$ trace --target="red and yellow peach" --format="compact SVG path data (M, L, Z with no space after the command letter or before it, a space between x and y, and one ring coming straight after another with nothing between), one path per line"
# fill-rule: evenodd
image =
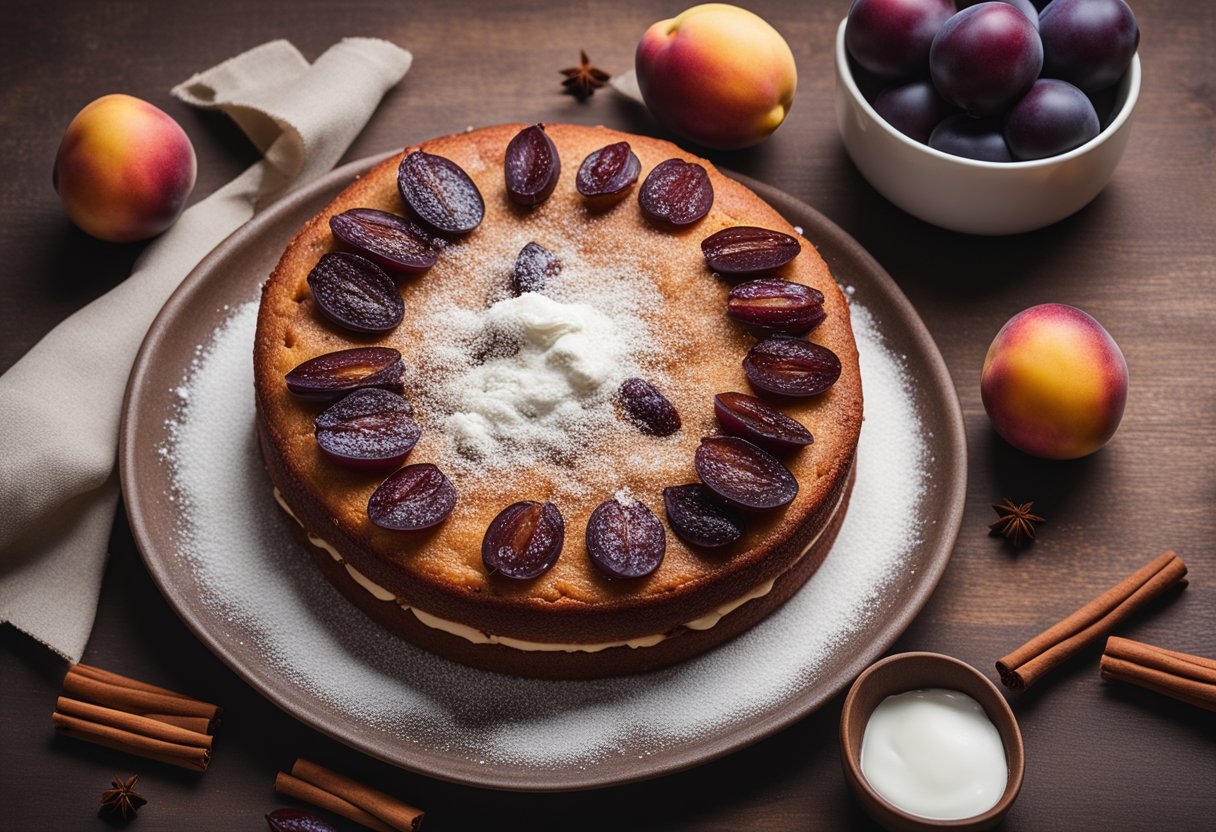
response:
M1122 418L1128 390L1128 368L1122 352L1107 330L1091 316L1076 307L1060 304L1043 304L1026 309L1009 320L996 335L985 358L981 383L982 401L995 429L1006 441L1026 453L1050 459L1070 459L1088 455L1103 446L1114 434Z
M179 124L162 110L143 100L122 93L100 97L82 109L68 126L58 151L53 170L53 184L71 220L86 233L104 240L120 242L142 240L160 233L173 224L182 211L195 182L197 160L191 142Z
M683 137L712 148L733 149L753 145L767 138L784 120L792 104L797 80L795 61L787 43L771 25L750 11L729 4L713 3L691 7L678 16L654 23L637 46L635 65L638 83L648 109L664 126Z

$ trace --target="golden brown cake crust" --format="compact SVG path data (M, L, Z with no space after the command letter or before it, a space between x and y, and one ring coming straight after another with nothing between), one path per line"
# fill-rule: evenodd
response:
M664 141L598 128L546 124L564 165L554 196L534 210L517 209L505 197L502 166L506 144L525 125L504 125L436 139L420 147L458 162L476 182L486 202L486 218L477 230L442 254L431 272L399 283L407 310L404 324L384 337L355 336L321 319L313 305L305 279L322 254L339 248L328 228L330 215L362 206L405 213L395 180L400 154L371 169L300 230L264 287L254 354L258 422L267 468L289 507L311 531L337 548L351 565L412 607L495 634L539 641L599 642L669 631L785 573L828 521L846 486L861 424L862 400L856 350L845 299L813 246L800 238L803 252L775 276L817 287L824 295L828 319L808 337L831 348L842 359L842 377L830 391L808 401L781 403L782 409L811 429L816 442L786 462L801 484L798 496L786 510L750 517L747 536L725 553L707 554L686 545L668 529L665 561L653 575L636 581L608 581L590 563L584 544L585 523L594 507L624 487L663 520L662 488L697 481L692 458L701 437L718 433L711 397L718 392L750 392L740 362L755 339L723 314L729 285L708 272L698 244L713 232L734 225L758 225L794 234L789 224L750 190L717 172L712 165ZM385 475L346 470L324 459L315 444L312 421L319 409L290 395L283 374L310 357L355 346L384 344L401 350L408 367L406 398L427 382L427 340L437 303L483 304L507 278L521 239L609 268L626 258L649 275L662 298L646 310L647 325L662 337L648 360L683 419L683 429L663 440L642 434L624 420L609 442L582 449L571 458L487 477L447 470L460 496L455 513L437 529L424 534L388 532L369 523L366 500ZM554 499L566 520L565 548L553 569L531 582L487 575L479 549L489 521L510 502ZM637 189L654 165L673 156L705 165L715 189L714 208L705 219L685 230L661 229L645 221L637 205ZM605 211L589 210L573 185L578 166L591 151L617 141L628 141L643 164L640 182L622 201ZM408 462L443 462L439 417L419 411L423 434Z

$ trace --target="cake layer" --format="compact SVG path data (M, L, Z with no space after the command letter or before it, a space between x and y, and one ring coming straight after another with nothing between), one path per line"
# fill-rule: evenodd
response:
M369 589L367 579L335 558L332 547L318 545L319 540L294 519L288 520L293 535L309 550L315 563L345 597L381 626L416 645L459 662L492 671L541 678L566 679L590 679L652 671L674 664L723 644L763 620L784 603L814 575L832 547L846 514L852 478L828 524L791 568L738 599L723 616L695 622L699 628L684 626L639 638L631 644L590 649L578 644L528 643L525 648L509 644L482 643L456 633L403 605L377 585Z
M709 615L760 585L786 573L815 544L847 498L852 459L844 467L845 476L837 481L828 498L801 527L746 570L733 569L727 578L728 554L714 555L723 560L721 574L695 582L688 582L668 592L658 604L653 596L639 595L612 603L537 603L534 615L522 615L519 599L511 596L505 602L488 594L466 594L435 591L426 583L412 581L407 571L385 568L383 561L343 534L341 528L304 500L268 447L264 431L259 430L264 457L280 502L296 525L326 542L358 573L401 604L498 636L545 642L580 643L641 638L671 630L691 620ZM668 532L668 547L675 534Z

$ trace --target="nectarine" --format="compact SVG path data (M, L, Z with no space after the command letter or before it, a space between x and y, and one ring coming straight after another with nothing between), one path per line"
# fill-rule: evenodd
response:
M983 403L996 431L1012 445L1034 456L1056 459L1072 459L1093 453L1112 437L1121 421L1128 391L1128 365L1118 345L1102 325L1084 311L1064 304L1042 304L1025 310L1011 318L997 334L987 353L980 383Z
M142 240L160 233L176 222L195 183L197 161L192 144L180 125L163 111L146 101L120 93L100 97L81 110L68 126L54 163L53 184L71 220L86 233L104 240L119 242Z
M797 80L795 61L787 43L773 27L754 13L729 4L712 3L695 6L672 18L652 24L637 47L635 64L638 83L648 109L662 125L683 137L712 148L733 149L753 145L768 137L784 120L792 104Z

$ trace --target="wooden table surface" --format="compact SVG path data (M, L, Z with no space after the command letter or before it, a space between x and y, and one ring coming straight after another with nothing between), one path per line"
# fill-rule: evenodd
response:
M1189 589L1126 626L1122 634L1184 651L1216 657L1216 371L1216 227L1216 4L1133 0L1142 31L1144 85L1128 150L1110 185L1088 208L1049 229L1012 238L972 238L932 228L892 207L861 178L839 143L833 116L833 34L848 2L757 2L749 4L785 34L799 63L799 91L790 119L769 141L750 151L708 154L715 162L786 189L844 227L882 263L917 307L950 366L966 418L970 471L965 516L952 561L935 595L891 652L926 649L952 654L990 674L995 659L1166 548L1178 550L1192 569ZM583 105L559 93L557 70L574 63L581 47L609 72L629 69L636 42L649 23L680 11L682 3L358 2L212 0L188 4L63 0L55 4L9 3L0 41L0 368L7 368L59 321L124 278L142 246L103 244L69 225L50 186L51 165L62 131L79 108L101 94L120 91L146 98L179 119L199 151L198 200L256 160L256 153L226 117L191 110L169 98L168 89L194 72L271 38L288 38L311 60L342 35L380 35L414 51L414 68L384 102L347 155L353 159L473 125L510 121L571 121L664 135L642 112L607 93ZM528 795L476 790L394 770L301 726L249 688L192 637L151 583L120 511L96 623L84 660L223 704L227 715L211 769L200 776L54 736L49 717L65 668L61 661L12 628L1 628L0 823L11 829L93 829L98 796L114 773L139 772L148 803L132 829L262 829L262 814L281 804L271 787L275 772L301 754L383 787L429 810L429 828L872 829L848 790L840 769L837 734L841 697L786 731L721 760L652 782L582 794ZM1026 740L1025 784L1006 829L1210 829L1216 816L1216 716L1130 687L1101 683L1093 649L1024 695L1010 697ZM980 366L990 340L1009 315L1048 300L1082 306L1105 325L1125 350L1132 381L1123 427L1104 451L1068 463L1038 461L1014 451L993 435L979 399ZM1016 554L986 533L993 501L1005 496L1034 503L1049 520L1036 544Z

